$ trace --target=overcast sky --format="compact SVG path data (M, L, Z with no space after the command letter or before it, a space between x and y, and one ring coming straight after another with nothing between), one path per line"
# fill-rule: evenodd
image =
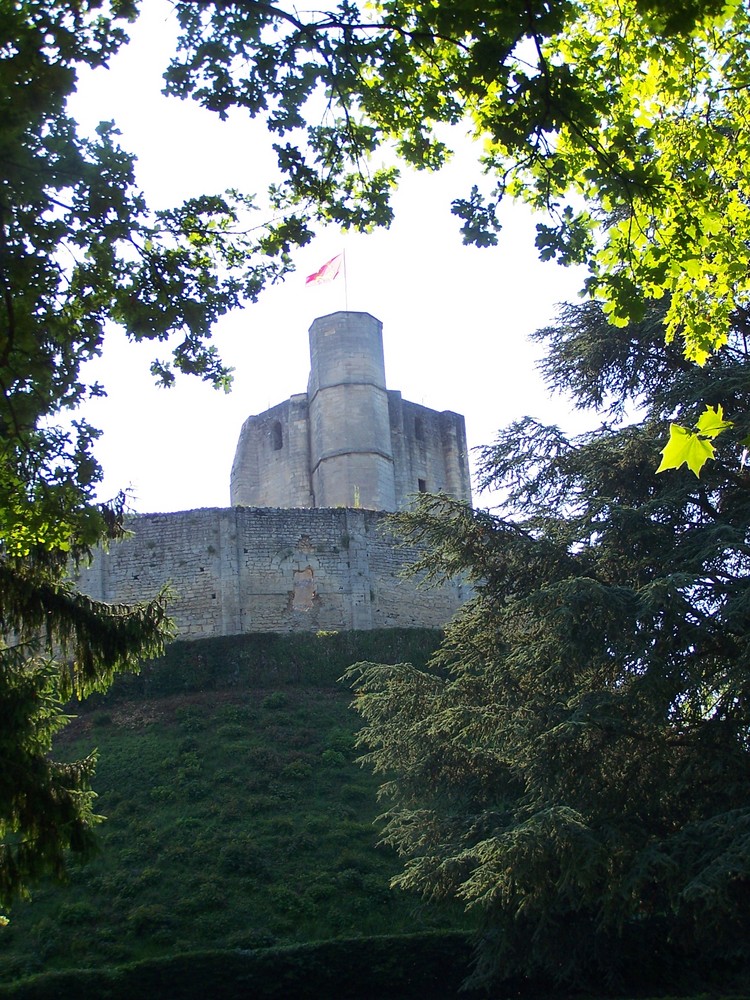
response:
M263 295L259 303L225 318L217 327L216 342L225 360L235 368L234 392L227 396L194 379L182 378L171 391L154 387L148 369L161 345L131 345L117 328L109 331L103 357L92 363L88 374L104 384L109 397L87 405L86 417L105 432L97 448L106 476L100 493L103 499L128 486L140 513L229 505L229 472L243 419L306 389L309 366L307 331L314 318L345 307L371 313L383 322L387 382L408 399L439 410L450 409L465 414L469 446L491 443L498 428L527 413L566 426L583 427L582 416L571 414L566 400L549 398L534 368L535 348L526 341L529 333L553 320L557 303L576 298L583 275L537 260L533 244L534 222L523 207L508 207L499 247L483 250L461 246L458 220L449 212L452 198L466 195L477 176L466 150L441 175L407 174L395 200L396 220L389 230L362 237L328 230L296 255L297 273ZM121 145L138 156L137 179L152 206L164 207L188 196L236 187L249 192L263 191L274 178L272 153L262 127L234 114L226 123L186 102L161 97L161 73L168 60L173 35L168 2L148 0L130 43L109 69L83 77L71 112L86 130L113 118L122 132ZM325 286L305 287L305 277L343 249L347 255L347 288L341 278Z

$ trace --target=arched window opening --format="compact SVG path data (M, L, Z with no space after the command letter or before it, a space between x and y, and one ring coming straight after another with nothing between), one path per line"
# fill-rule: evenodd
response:
M414 424L414 429L415 439L418 441L424 441L424 426L422 418L418 417L415 417Z
M277 420L272 424L271 433L272 447L275 451L283 449L283 432L281 422Z

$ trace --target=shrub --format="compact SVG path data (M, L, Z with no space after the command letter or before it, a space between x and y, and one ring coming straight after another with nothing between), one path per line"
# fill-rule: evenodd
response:
M173 916L167 908L160 904L144 904L136 907L129 913L127 921L135 934L141 936L152 935L155 931L171 927L173 923Z
M219 867L228 874L251 876L257 879L266 879L269 873L269 863L265 854L254 841L247 840L230 843L219 852Z
M349 754L354 750L355 744L355 734L351 729L339 727L335 727L329 732L327 740L328 747L343 754Z
M289 700L287 695L280 691L275 691L264 699L261 703L261 708L268 711L276 711L287 707Z
M289 763L282 769L281 776L282 778L295 781L308 779L313 774L313 768L309 763L301 759L297 758Z
M207 727L207 720L205 716L205 712L197 706L188 705L179 707L176 711L175 716L183 731L189 733L195 733L202 732Z
M96 921L98 914L96 908L92 906L89 902L83 900L64 904L60 909L60 921L65 924L88 924Z

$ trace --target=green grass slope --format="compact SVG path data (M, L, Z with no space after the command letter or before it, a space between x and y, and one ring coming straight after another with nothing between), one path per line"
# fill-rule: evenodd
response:
M98 749L98 811L107 818L100 828L101 853L86 865L72 865L69 884L37 886L31 901L12 910L10 926L0 932L0 982L67 968L97 968L205 949L250 949L323 940L466 927L459 911L432 907L387 887L399 864L393 853L377 847L375 779L356 764L352 738L358 723L347 689L336 681L350 663L360 659L423 662L440 638L432 631L248 637L175 644L163 660L147 665L138 677L122 679L113 693L81 709L56 749L57 756L72 758Z

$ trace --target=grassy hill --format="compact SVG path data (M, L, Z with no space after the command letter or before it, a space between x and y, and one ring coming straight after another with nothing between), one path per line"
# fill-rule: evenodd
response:
M418 630L318 635L261 635L175 644L164 659L147 665L138 677L122 679L111 694L81 707L55 752L70 759L98 749L98 811L107 818L100 828L101 851L91 863L72 866L69 884L38 886L31 901L14 909L10 926L0 933L0 983L49 970L102 967L203 949L250 949L338 938L414 932L467 926L459 911L431 906L387 888L399 862L390 851L377 847L375 779L356 764L352 738L359 721L349 706L350 694L337 680L349 664L358 660L423 662L440 639L436 632Z
M424 663L441 637L428 629L334 634L256 635L174 644L162 660L147 664L138 676L123 678L109 694L81 705L55 752L69 760L99 749L96 787L102 822L99 855L86 865L73 864L68 884L36 886L32 900L13 909L10 926L0 931L0 998L11 1000L128 1000L143 996L173 1000L229 1000L241 995L273 1000L450 1000L480 996L459 991L470 966L469 922L459 909L429 905L387 887L400 862L391 852L377 845L376 779L356 764L353 743L358 720L339 676L355 661ZM530 983L508 983L495 995L550 999L550 990ZM730 997L748 999L748 992L738 988Z

